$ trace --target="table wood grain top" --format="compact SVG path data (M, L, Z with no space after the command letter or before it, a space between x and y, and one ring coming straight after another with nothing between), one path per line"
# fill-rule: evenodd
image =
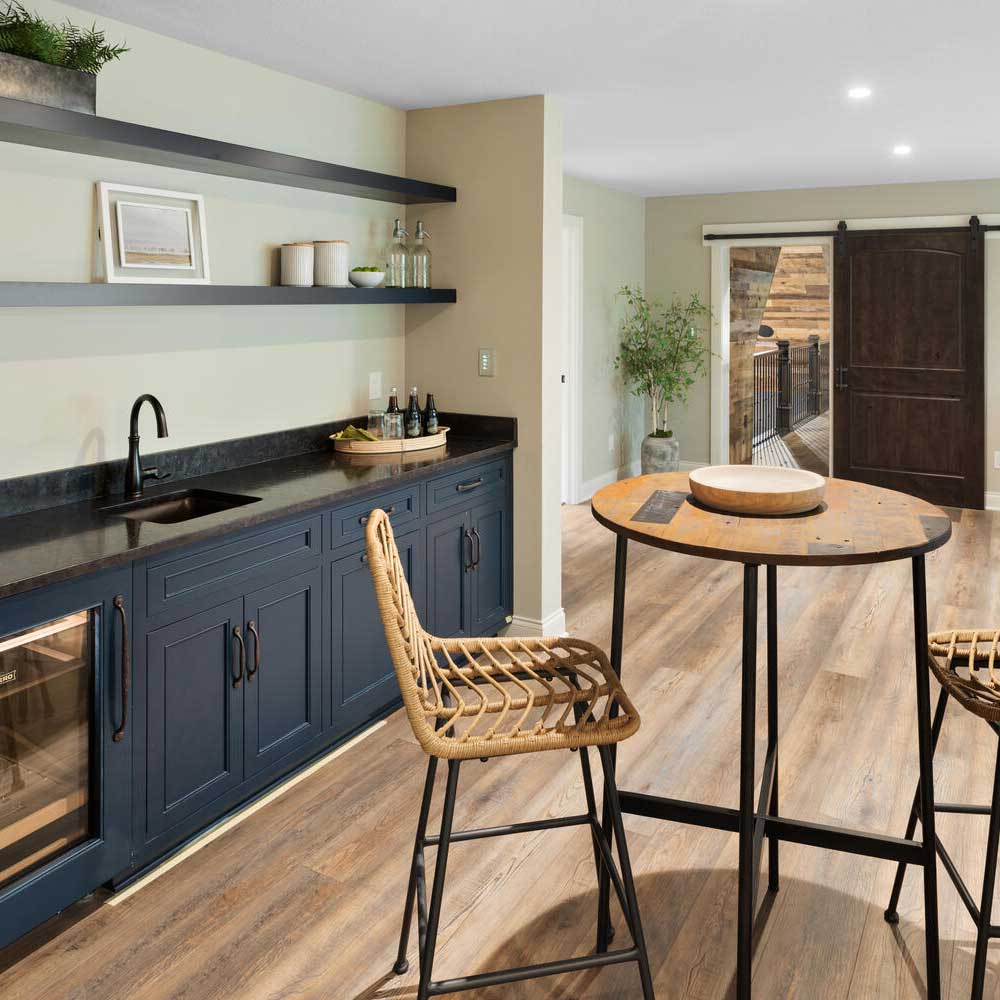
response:
M618 534L649 545L703 557L747 563L781 565L846 565L885 562L924 554L945 544L952 534L951 520L943 510L921 499L876 486L829 478L824 502L816 512L784 516L747 516L714 511L699 504L690 493L687 473L679 472L633 477L602 488L592 497L592 512L597 521Z

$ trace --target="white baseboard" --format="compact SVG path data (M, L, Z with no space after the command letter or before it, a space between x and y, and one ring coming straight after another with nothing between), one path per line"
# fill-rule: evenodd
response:
M604 474L582 483L580 487L580 496L576 502L583 502L590 499L598 490L621 479L641 475L641 461L637 459L617 470L611 470ZM710 463L702 462L681 461L679 465L680 471L688 472L708 465Z
M513 616L505 634L515 636L560 636L566 634L566 618L564 608L560 608L542 620L534 619L516 615Z
M997 511L1000 510L1000 493L996 492L986 492L984 498L984 503L985 509Z

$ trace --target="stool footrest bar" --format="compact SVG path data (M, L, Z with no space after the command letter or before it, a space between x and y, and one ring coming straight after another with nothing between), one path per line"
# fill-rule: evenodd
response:
M935 803L935 812L940 813L962 814L969 815L990 815L991 811L990 806L967 805L959 803Z
M516 834L591 824L592 818L584 813L570 816L518 823L486 828L453 831L449 838L452 843ZM441 839L438 835L424 837L424 846L433 846L438 844Z

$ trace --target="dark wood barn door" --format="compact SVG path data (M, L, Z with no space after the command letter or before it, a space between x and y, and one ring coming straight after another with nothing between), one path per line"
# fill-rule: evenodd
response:
M834 274L834 476L901 490L939 504L976 508L983 507L985 470L984 348L984 241L977 225L967 230L909 230L843 233L836 238Z

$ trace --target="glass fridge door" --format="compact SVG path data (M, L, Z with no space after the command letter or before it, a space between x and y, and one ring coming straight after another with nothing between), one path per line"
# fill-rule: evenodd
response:
M98 833L94 774L94 705L97 609L82 610L15 634L0 637L0 889Z

